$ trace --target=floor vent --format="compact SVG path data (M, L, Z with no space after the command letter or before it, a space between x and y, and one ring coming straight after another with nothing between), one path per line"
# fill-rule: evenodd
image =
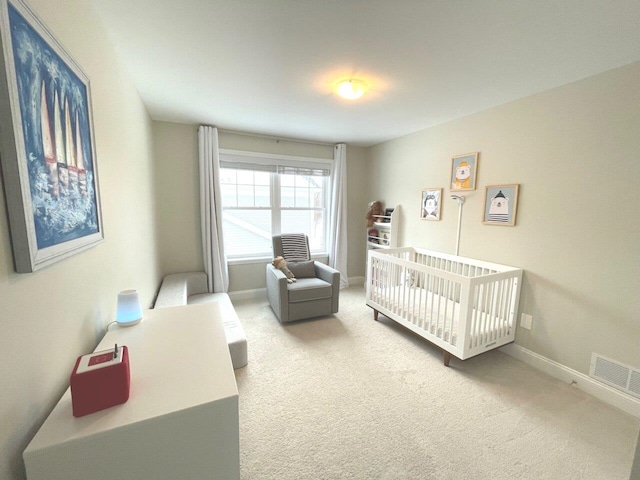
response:
M613 360L594 353L593 352L590 367L590 376L604 383L624 392L634 396L640 398L640 371L629 366L621 364Z

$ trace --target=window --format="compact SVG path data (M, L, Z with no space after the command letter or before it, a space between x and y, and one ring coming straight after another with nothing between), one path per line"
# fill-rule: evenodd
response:
M271 238L273 234L301 232L308 234L311 253L326 252L327 225L331 162L319 160L310 161L263 155L255 157L242 153L221 153L220 184L221 182L225 252L230 259L273 255Z

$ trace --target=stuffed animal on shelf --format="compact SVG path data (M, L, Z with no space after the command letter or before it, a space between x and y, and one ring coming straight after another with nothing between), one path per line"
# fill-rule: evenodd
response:
M289 269L285 260L282 256L278 256L273 260L272 265L283 272L287 278L287 282L290 283L296 282L297 280L293 274Z
M376 221L375 217L384 215L384 210L381 201L375 201L370 203L369 202L368 210L366 216L367 223L367 227L372 227L375 221Z

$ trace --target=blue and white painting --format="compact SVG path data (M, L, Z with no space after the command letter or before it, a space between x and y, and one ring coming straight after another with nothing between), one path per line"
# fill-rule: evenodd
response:
M54 246L100 232L98 204L88 100L87 86L17 10L8 2L8 11L27 166L37 246L39 250Z
M485 187L485 201L483 223L487 224L498 225L514 226L516 218L517 205L519 184L510 184L508 185L491 185Z

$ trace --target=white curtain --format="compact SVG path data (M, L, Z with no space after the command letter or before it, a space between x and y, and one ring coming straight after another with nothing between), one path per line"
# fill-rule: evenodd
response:
M201 228L204 264L204 268L207 275L209 292L215 293L228 291L229 281L227 263L224 249L222 227L222 201L219 178L220 174L218 138L217 128L209 126L199 126L199 132L200 209L201 213Z
M347 232L347 185L346 144L339 144L334 147L334 165L330 217L330 226L329 265L340 272L340 288L344 288L349 286L347 267L347 249L348 245Z

